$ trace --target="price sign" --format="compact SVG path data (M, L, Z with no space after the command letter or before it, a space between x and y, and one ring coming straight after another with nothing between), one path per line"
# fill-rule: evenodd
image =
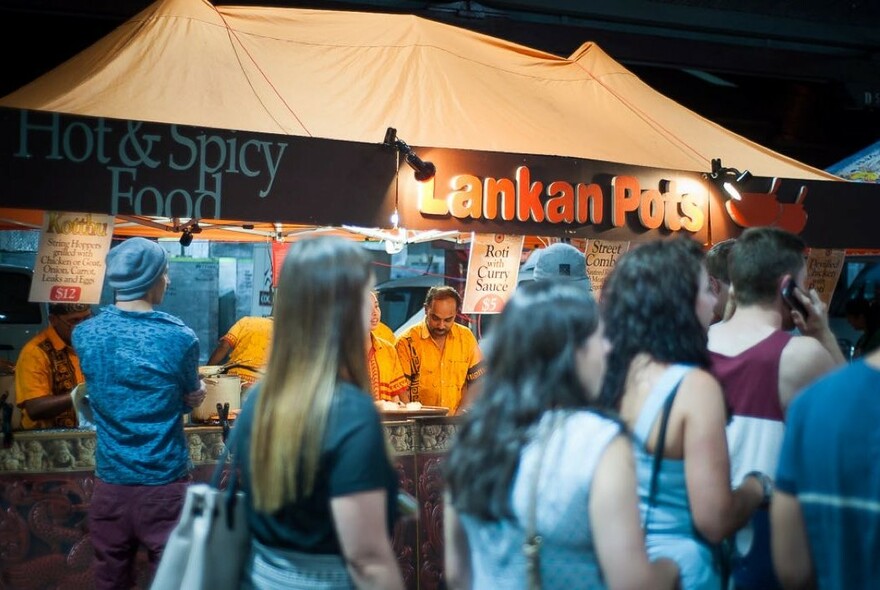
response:
M81 297L82 289L77 286L71 287L53 286L50 291L50 302L79 302Z

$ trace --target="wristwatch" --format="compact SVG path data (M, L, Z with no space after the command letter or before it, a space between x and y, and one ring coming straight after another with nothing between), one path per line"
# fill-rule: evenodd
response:
M747 478L751 476L758 480L762 487L763 495L761 506L769 506L773 491L773 480L766 474L759 471L751 471L744 476Z

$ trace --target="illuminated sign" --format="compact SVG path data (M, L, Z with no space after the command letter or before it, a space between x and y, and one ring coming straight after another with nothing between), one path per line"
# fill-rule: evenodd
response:
M546 180L534 179L528 166L519 166L512 178L479 177L468 173L451 176L448 192L438 188L420 191L417 209L426 216L448 216L459 219L494 220L560 224L624 227L631 218L637 220L641 227L653 230L663 228L672 232L683 230L693 233L699 231L705 223L704 205L706 198L704 194L682 193L675 181L660 181L663 191L658 188L642 188L637 177L626 175L613 176L606 190L600 183L574 183L560 179ZM609 205L606 215L606 201Z

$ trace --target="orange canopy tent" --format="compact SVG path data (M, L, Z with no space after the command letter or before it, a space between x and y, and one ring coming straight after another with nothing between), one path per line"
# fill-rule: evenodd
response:
M78 55L24 87L0 99L0 106L97 116L379 143L390 125L396 128L410 145L564 156L687 171L709 171L714 157L760 176L832 180L837 177L766 149L707 120L655 91L591 42L565 58L415 16L266 7L214 6L204 0L160 0Z
M715 124L658 93L592 43L586 43L566 58L415 16L268 7L214 6L204 0L160 0L78 55L24 87L0 99L0 107L378 144L392 125L411 146L566 157L689 172L709 172L714 157L758 176L811 180L841 180L835 176L769 150ZM28 207L0 189L3 219L14 221L28 215L14 211ZM226 223L216 220L216 235L249 240L241 230L244 219L236 219L238 229L219 229ZM300 219L278 217L257 240L274 234L274 223L302 223ZM129 226L142 235L146 226L119 224L119 232ZM346 211L339 210L339 225L346 222Z

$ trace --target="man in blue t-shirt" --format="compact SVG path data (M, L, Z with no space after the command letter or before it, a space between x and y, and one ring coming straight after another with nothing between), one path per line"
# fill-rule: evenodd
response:
M863 359L830 374L806 388L790 405L787 416L787 427L781 451L771 512L773 561L778 576L786 588L814 587L824 589L880 588L880 431L880 351L875 351Z
M89 510L90 538L95 551L95 587L100 590L134 587L134 564L140 544L146 547L152 577L168 538L179 517L190 478L191 463L181 417L203 402L206 392L198 376L199 343L195 333L178 318L152 308L161 303L169 283L167 253L156 243L143 238L132 238L111 249L106 259L108 283L115 290L115 305L107 307L98 316L77 326L72 337L88 386L89 401L96 427L95 483Z

